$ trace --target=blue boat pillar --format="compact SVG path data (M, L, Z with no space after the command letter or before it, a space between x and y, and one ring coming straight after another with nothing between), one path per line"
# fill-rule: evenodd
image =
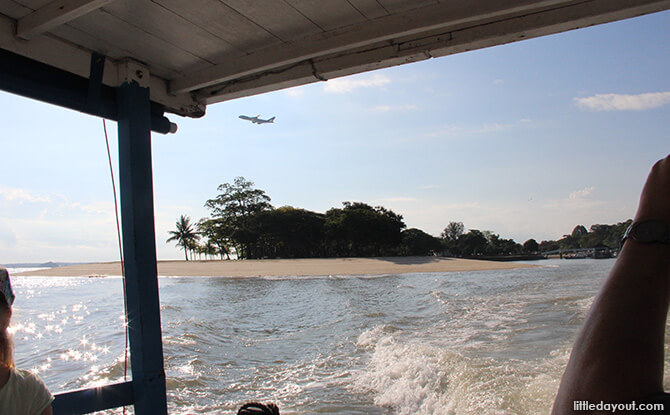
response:
M120 197L125 268L127 311L135 414L167 414L166 389L162 342L157 270L156 245L154 218L151 145L151 111L148 69L131 61L126 61L119 69L123 71L121 84L117 89Z
M169 122L157 105L150 100L149 69L133 61L125 61L118 66L120 82L116 88L92 85L88 80L73 79L80 87L67 107L86 111L93 114L114 119L118 122L119 179L125 278L126 313L128 328L132 381L58 394L53 404L54 415L82 414L122 406L134 405L135 415L167 415L166 382L162 343L155 235L152 168L151 130L164 133L176 131L176 125ZM38 81L19 86L25 95L49 102L58 102L62 94L50 92L39 96L32 91L40 91L40 77L35 77ZM33 72L62 78L68 75L56 70L19 58L17 62L26 64ZM99 65L92 63L92 74Z

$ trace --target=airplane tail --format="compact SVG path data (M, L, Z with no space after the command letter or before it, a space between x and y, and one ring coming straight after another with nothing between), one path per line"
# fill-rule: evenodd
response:
M269 123L273 123L276 117L273 116L273 117L268 120Z

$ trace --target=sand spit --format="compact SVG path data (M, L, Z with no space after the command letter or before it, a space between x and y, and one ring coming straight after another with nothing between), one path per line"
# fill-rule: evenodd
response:
M507 269L532 267L526 264L437 257L382 257L378 258L338 258L316 259L274 259L252 260L208 260L184 261L158 261L158 276L210 276L233 277L312 276L335 275L339 276L350 275L373 275L434 272L454 272ZM74 265L20 273L15 275L30 276L117 276L122 274L119 262L109 262Z

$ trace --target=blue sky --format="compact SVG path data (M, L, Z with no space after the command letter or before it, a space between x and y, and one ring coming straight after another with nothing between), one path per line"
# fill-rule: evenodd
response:
M670 11L648 16L352 76L212 105L203 119L170 118L180 126L178 134L152 136L158 259L179 259L184 254L166 240L179 215L185 214L196 220L208 214L203 203L217 194L216 187L241 175L267 192L275 206L288 205L323 212L348 200L384 206L404 216L406 224L437 236L450 221L462 221L467 229L489 230L516 241L558 239L578 224L615 223L633 217L642 184L652 164L670 152ZM31 261L109 261L118 259L113 202L101 119L0 92L0 138L3 150L0 165L0 263ZM278 117L275 124L257 126L237 118L240 114ZM116 125L108 121L112 150L116 155Z

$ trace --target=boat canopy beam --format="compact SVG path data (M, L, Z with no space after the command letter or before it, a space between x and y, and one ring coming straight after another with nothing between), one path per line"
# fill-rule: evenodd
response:
M117 88L103 85L101 81L91 80L33 60L0 48L0 90L52 104L102 118L118 121ZM176 125L164 116L164 106L151 101L151 130L160 133L164 134L176 131ZM92 75L99 68L101 55L91 53L92 69ZM92 91L97 91L93 96Z

